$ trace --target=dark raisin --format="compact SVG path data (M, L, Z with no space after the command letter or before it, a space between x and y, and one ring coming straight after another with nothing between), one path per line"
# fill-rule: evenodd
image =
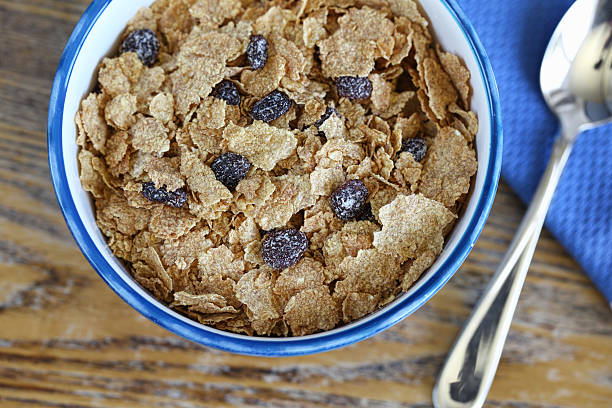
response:
M214 98L225 100L228 105L233 105L235 106L240 104L241 98L238 90L235 84L231 81L227 80L224 80L218 84L217 84L212 94Z
M346 221L354 219L360 215L365 207L369 192L362 180L354 179L346 182L336 189L330 196L330 204L335 214L341 219Z
M333 114L334 114L339 117L339 113L338 112L335 108L331 107L327 107L326 110L319 120L316 121L314 125L318 128Z
M275 269L284 269L297 263L302 257L308 248L308 239L304 233L296 229L284 229L269 233L264 237L262 245L261 254L264 261L270 266Z
M420 162L425 157L427 150L427 145L425 140L421 138L410 138L403 140L402 145L400 152L406 152L410 153L413 157L415 161Z
M144 182L142 185L142 195L150 201L163 203L174 207L179 208L183 206L187 200L187 192L182 188L176 189L178 190L168 192L165 185L158 189L156 189L153 182Z
M370 97L373 89L370 80L366 77L361 77L343 76L336 79L335 83L338 95L341 97L345 97L352 100L359 99L365 99Z
M286 94L280 91L275 90L257 102L253 105L251 115L254 120L260 120L268 123L280 117L286 113L291 106L292 102Z
M139 29L130 32L123 42L121 48L121 53L130 52L136 52L139 58L145 65L150 66L154 64L158 56L160 45L155 33L155 32L149 29Z
M376 222L376 220L372 212L371 204L369 202L364 205L364 206L361 212L356 218L357 221L367 221Z
M228 152L219 156L212 162L211 167L215 175L216 179L226 186L229 190L234 191L239 182L243 179L251 168L251 164L247 158L239 154Z
M269 46L267 41L265 37L261 35L252 35L250 40L246 53L247 60L252 69L258 70L264 67L267 61L268 57L268 50Z

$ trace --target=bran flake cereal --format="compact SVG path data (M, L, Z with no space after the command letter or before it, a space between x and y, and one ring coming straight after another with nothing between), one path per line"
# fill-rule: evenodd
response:
M158 0L132 17L120 39L121 43L135 30L152 30L145 39L156 53L119 52L102 60L96 73L97 91L83 98L76 119L81 186L93 196L97 223L114 255L121 258L137 283L170 308L199 323L240 334L266 336L300 336L323 331L357 320L379 309L410 288L436 260L468 194L477 166L474 142L479 120L470 109L470 73L460 58L443 50L435 41L427 20L414 0L273 0ZM349 185L360 185L360 199L349 202L341 220L329 202ZM248 51L254 39L265 48ZM345 88L357 83L364 92ZM352 100L339 94L363 97Z

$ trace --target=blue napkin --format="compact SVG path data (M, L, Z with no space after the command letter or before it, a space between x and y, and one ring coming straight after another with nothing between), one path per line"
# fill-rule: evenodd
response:
M457 0L474 26L490 58L497 81L501 99L504 136L502 176L525 203L529 202L546 165L558 126L557 120L547 107L539 91L539 72L541 60L550 37L559 21L572 2L568 0L517 0L509 1ZM608 300L612 303L612 126L607 126L584 133L577 141L551 205L545 225L575 258Z

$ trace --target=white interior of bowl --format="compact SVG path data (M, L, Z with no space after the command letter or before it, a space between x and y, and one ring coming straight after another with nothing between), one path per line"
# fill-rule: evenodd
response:
M82 188L78 173L75 116L81 100L90 91L97 66L103 57L114 52L118 42L118 38L128 21L140 7L151 5L152 0L117 1L111 2L92 28L80 51L70 77L64 106L62 130L62 141L64 162L69 188L79 216L96 246L110 264L128 284L162 310L192 325L206 327L182 316L166 307L151 296L136 283L122 264L112 253L107 245L104 237L96 225L93 206L88 193ZM470 220L474 215L477 199L482 195L485 178L485 170L489 165L490 156L491 120L484 83L476 58L464 33L443 2L436 0L421 0L421 5L428 15L436 36L444 49L459 56L464 60L472 74L471 84L473 89L472 108L479 117L479 131L476 137L479 170L477 174L473 191L463 215L447 239L445 247L437 261L411 289L386 307L390 307L396 302L414 291L437 273L440 266L447 258L465 232ZM342 331L358 322L335 329L332 332ZM361 320L371 319L385 309L381 310ZM331 332L326 332L309 336L320 336ZM225 333L229 336L244 337L240 335ZM278 341L292 341L290 337Z

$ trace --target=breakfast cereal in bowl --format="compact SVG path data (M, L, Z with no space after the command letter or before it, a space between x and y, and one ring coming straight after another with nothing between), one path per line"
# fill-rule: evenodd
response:
M250 0L159 0L141 10L128 22L115 53L101 61L96 73L94 90L83 98L76 116L79 170L82 186L93 198L96 221L114 255L121 259L135 281L166 306L195 321L225 331L258 336L301 336L328 330L355 321L385 306L411 287L436 260L461 213L477 171L476 142L479 121L471 108L470 72L460 58L444 50L433 37L430 24L415 2L407 0L254 1Z

